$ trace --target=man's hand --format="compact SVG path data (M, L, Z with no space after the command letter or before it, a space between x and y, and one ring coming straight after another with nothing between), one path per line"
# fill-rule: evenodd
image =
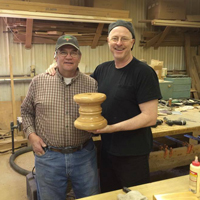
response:
M35 134L36 133L31 133L28 138L32 146L33 150L35 153L36 154L40 156L44 154L45 153L42 147L46 147L47 146L40 137Z
M54 76L56 72L56 68L58 68L57 63L52 63L46 71L46 73L52 76Z
M111 133L115 132L117 130L114 129L114 125L107 125L107 126L101 129L100 129L93 131L89 131L95 134Z

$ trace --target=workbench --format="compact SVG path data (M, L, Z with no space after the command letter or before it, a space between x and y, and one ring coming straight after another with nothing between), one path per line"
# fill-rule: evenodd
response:
M174 148L170 150L169 148L158 151L154 151L150 153L150 158L149 163L151 172L161 170L171 169L177 167L182 166L189 165L196 155L200 158L200 144L198 144L198 141L190 138L188 144L181 146L183 147ZM181 112L181 114L179 115L169 115L166 117L170 120L184 120L186 121L186 125L176 125L170 126L165 123L152 129L153 138L156 140L156 138L161 137L170 136L172 137L176 135L181 134L191 133L191 135L197 138L200 133L200 113L198 109L192 109L194 110L189 110L185 112ZM158 117L161 119L163 118Z
M195 110L189 110L185 112L181 112L180 116L179 114L177 114L167 115L166 117L171 120L184 120L186 121L186 125L182 126L176 125L170 126L164 123L162 125L155 127L157 128L152 128L152 133L154 138L161 137L168 135L174 135L187 133L192 132L195 136L199 134L200 136L200 114L199 110ZM159 119L162 119L164 117L159 117Z
M189 177L187 174L186 176L182 176L165 180L154 182L137 186L131 187L129 189L138 191L142 194L148 198L148 200L153 200L153 195L164 194L169 193L188 192L189 184ZM110 192L83 198L79 199L82 200L117 200L117 195L121 193L122 194L126 194L121 190L117 190L115 191Z
M188 145L172 149L172 151L171 152L169 148L158 151L154 151L150 153L150 158L149 162L150 166L150 170L151 172L161 170L171 169L180 166L184 166L190 164L196 155L200 157L200 144L198 144L198 141L193 139L189 139L189 143ZM186 121L186 125L181 125L183 126L176 125L170 126L164 123L161 125L159 125L155 128L151 128L152 130L153 137L156 141L156 138L168 136L174 136L180 134L192 133L192 136L197 137L200 135L200 113L198 109L192 109L194 110L189 110L178 115L167 115L166 117L171 120L184 120ZM100 136L96 137L93 137L93 140L96 141L101 140ZM158 117L159 119L163 119L163 117Z

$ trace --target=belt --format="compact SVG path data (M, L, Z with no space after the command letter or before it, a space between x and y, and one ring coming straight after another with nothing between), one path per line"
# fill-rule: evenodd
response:
M90 140L87 140L86 142L78 146L70 146L62 148L52 147L48 147L48 149L52 151L61 153L66 154L73 153L77 151L81 150L86 146L87 146Z

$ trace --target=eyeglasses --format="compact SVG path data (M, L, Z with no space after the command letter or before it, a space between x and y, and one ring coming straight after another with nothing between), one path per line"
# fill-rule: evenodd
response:
M116 42L121 41L123 43L125 43L131 40L130 38L124 37L118 38L120 37L112 37L110 40L115 43L118 43Z
M78 51L73 51L69 52L63 51L58 51L59 55L63 57L69 56L68 55L68 54L73 58L74 58L78 57L79 53Z

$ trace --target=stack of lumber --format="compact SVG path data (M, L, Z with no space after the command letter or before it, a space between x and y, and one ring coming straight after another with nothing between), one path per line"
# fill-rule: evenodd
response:
M34 20L32 32L32 43L35 44L47 43L50 44L55 44L59 36L63 35L64 34L70 34L76 36L79 42L80 47L81 46L91 46L98 26L98 24L94 23L69 22L60 22L52 21ZM15 43L25 43L26 41L26 20L24 19L9 19L8 21L8 25L12 31L15 35L16 36L12 38ZM99 46L104 44L105 42L106 44L107 33L107 29L108 25L105 24L100 35L97 45Z
M141 38L139 46L146 47L146 48L151 47L153 46L155 49L159 46L184 46L185 42L185 32L189 33L191 37L191 46L195 46L200 45L200 36L199 29L193 29L181 28L183 29L175 28L171 28L169 33L167 34L165 34L166 29L162 31L163 30L155 31L144 31ZM163 34L165 36L162 38ZM162 39L162 42L161 40L159 39Z
M0 9L13 10L29 11L40 12L46 12L63 14L67 14L93 16L109 17L114 18L128 18L129 14L129 12L124 10L103 9L99 8L84 7L80 6L65 5L53 4L45 3L31 2L11 1L7 1L1 0L0 3Z
M54 44L60 35L67 34L75 35L79 41L81 46L91 46L93 49L97 46L102 45L106 43L108 23L109 24L119 19L122 19L128 21L132 21L129 17L129 11L125 10L120 10L101 8L88 7L67 5L32 2L16 1L8 1L0 0L0 17L8 17L12 19L8 21L8 26L14 34L14 42L19 43L25 43L25 48L30 49L32 43L37 44L47 43L50 44Z
M196 93L194 93L195 98L200 98L200 55L195 55L197 56L193 56L194 66L192 66L191 71L191 76L193 83L193 87L196 91Z
M141 20L138 22L143 23L151 24L153 27L153 31L145 31L142 35L142 37L140 41L140 46L146 47L150 47L152 46L156 49L160 46L184 46L185 44L185 34L190 35L190 45L193 46L198 46L200 43L200 16L187 15L188 21L172 20L160 20L156 19L152 20Z

